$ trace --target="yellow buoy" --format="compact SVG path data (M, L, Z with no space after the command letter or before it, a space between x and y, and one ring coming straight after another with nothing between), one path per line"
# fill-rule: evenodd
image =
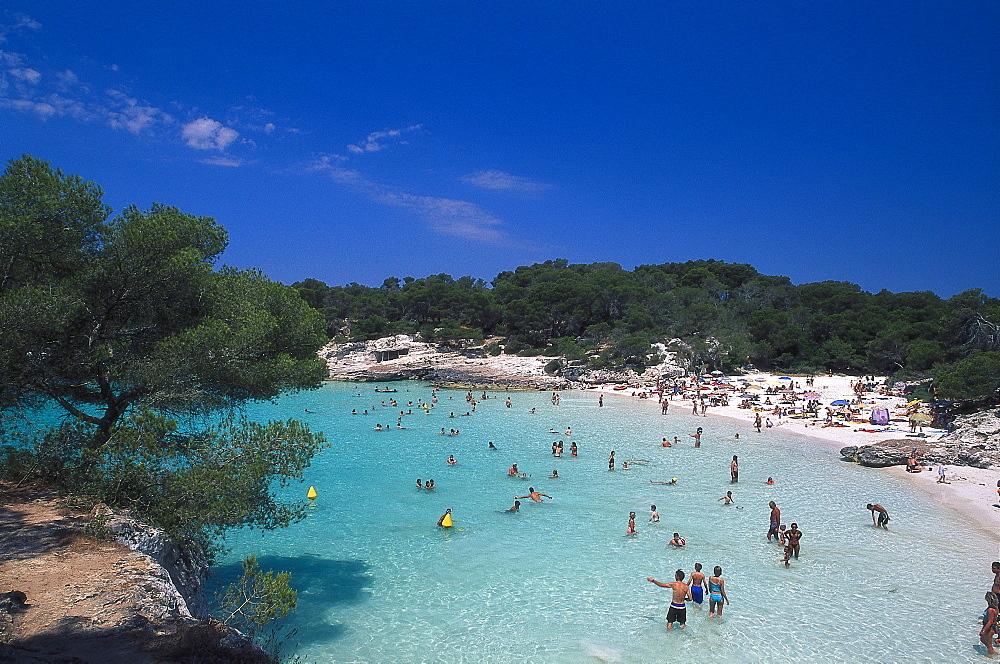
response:
M446 514L441 522L441 526L447 528L453 525L451 516L450 514Z
M307 498L310 499L316 499L318 495L316 491L314 486L310 486L310 487L307 493Z

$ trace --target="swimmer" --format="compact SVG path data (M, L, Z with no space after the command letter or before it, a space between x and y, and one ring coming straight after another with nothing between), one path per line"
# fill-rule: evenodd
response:
M732 491L727 491L726 495L718 499L717 501L725 501L724 505L727 506L733 504Z
M661 446L664 447L671 447L671 443L665 437L662 439Z
M381 424L379 423L378 422L374 428L373 426L373 430L375 430L379 431L383 430Z
M436 485L434 480L433 479L429 479L425 484L424 488L429 490L433 490L434 489Z
M488 449L491 450L498 450L498 449L491 440L488 444Z
M453 465L457 464L457 460L454 457L454 455L450 455L446 461L449 465Z
M723 569L719 566L715 566L713 576L708 578L709 600L709 612L708 617L712 617L717 614L721 619L723 608L723 603L728 604L730 603L726 594L724 584L724 580L721 576Z
M571 454L571 456L576 457L578 456L578 447L576 443L577 442L571 442L570 448Z
M770 485L776 484L772 477L768 477L766 482L765 483L765 484Z
M523 496L515 496L515 499L520 499L529 498L535 502L542 502L542 496L551 499L553 498L550 495L535 491L533 487L529 487L529 493Z
M628 535L637 534L635 523L636 512L630 512L626 534Z
M674 622L679 622L682 629L686 627L686 609L685 602L691 599L691 593L688 585L683 582L684 576L683 570L678 569L675 573L675 582L663 583L658 581L651 577L647 577L647 581L655 584L661 587L669 587L673 591L671 604L667 616L667 630L672 629Z
M608 461L608 466L609 470L613 471L615 467L615 452L616 451L612 450Z
M356 409L352 409L351 414L358 414L357 410Z
M511 467L509 468L508 473L509 476L517 476L519 475L519 471L517 465L517 463L513 463Z
M572 432L572 431L571 427L567 427L564 433L564 435L569 436L571 436Z
M650 484L668 485L673 486L677 485L678 478L674 477L669 481L666 482L662 481L658 481L650 480Z
M515 500L514 505L510 508L505 511L510 512L515 512L519 511L520 507L520 503L521 504L519 500Z
M552 473L553 474L549 476L549 479L558 479L559 477L557 469L553 469Z
M676 531L673 535L673 539L671 539L668 545L676 548L680 548L686 546L686 540L680 536Z
M443 427L439 433L442 435L445 435L446 433L445 427L444 429Z
M702 563L695 563L694 567L695 569L687 583L690 588L693 601L700 607L703 602L704 593L706 581L706 576L702 571Z
M416 488L419 489L423 489L422 479L417 479L416 482Z
M448 508L445 513L439 519L436 525L440 527L451 527L449 526L443 526L443 523L444 519L452 513L452 509Z
M653 522L658 523L660 520L660 515L655 505L651 505L650 509L651 511L650 516L647 522Z

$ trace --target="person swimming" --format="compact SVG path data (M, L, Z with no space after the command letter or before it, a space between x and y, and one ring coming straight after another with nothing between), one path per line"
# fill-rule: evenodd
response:
M457 464L457 460L455 459L454 455L450 455L446 461L449 465L453 465Z

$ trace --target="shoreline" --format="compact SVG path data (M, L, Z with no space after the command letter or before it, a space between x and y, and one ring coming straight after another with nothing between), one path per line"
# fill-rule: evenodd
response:
M975 523L994 540L998 558L1000 558L1000 508L994 507L994 503L1000 504L995 485L1000 478L1000 469L955 465L948 465L947 472L948 483L937 484L937 474L929 469L919 473L906 472L904 466L869 467L874 471L888 472L896 477L905 478L912 487L929 496L939 503ZM813 441L836 451L852 445L865 445L881 441L906 438L906 431L883 432L872 434L855 431L861 424L845 427L827 427L807 426L799 421L783 419L773 427L782 433ZM754 411L733 406L717 406L706 409L706 416L741 423L752 430ZM816 389L830 396L847 395L850 381L856 378L848 376L824 377L826 390ZM634 389L614 391L609 385L574 391L586 394L608 394L643 401L658 407L657 399L641 399L633 395ZM691 409L692 399L674 398L671 408ZM914 443L938 439L944 433L928 433L925 438L913 438ZM747 378L773 379L777 375L755 374ZM884 402L892 405L905 399L893 398ZM762 435L767 435L767 429L762 429Z

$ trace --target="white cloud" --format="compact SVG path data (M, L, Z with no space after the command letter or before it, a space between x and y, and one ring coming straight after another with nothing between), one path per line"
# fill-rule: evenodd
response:
M21 99L10 99L0 98L0 106L10 108L25 113L33 114L42 119L47 119L57 114L56 108L49 103L41 102L37 102Z
M182 136L185 140L187 145L195 149L204 150L210 149L223 150L238 137L239 133L228 127L223 126L219 121L204 117L183 125Z
M15 22L13 27L26 29L37 30L42 27L41 23L33 19L29 16L25 14L14 14Z
M265 124L264 129L264 133L269 134L273 132L277 126L273 123L269 122Z
M508 244L509 239L506 233L495 227L502 226L503 222L471 202L446 198L414 195L403 192L388 192L378 196L374 199L388 205L409 209L413 211L426 221L432 230L439 233L494 244Z
M461 177L462 181L477 187L490 190L507 191L535 192L552 189L552 185L543 183L534 182L521 177L494 170L486 170L469 174Z
M41 73L34 69L29 67L22 68L13 68L9 70L10 75L16 79L27 82L31 84L37 84L41 79Z
M221 156L216 156L199 160L199 162L203 164L230 167L237 167L242 166L244 162L240 160Z
M345 147L354 154L361 154L380 151L386 147L386 141L383 139L397 139L403 134L418 130L424 125L418 124L399 129L392 129L370 133L363 141L360 141L356 144L350 144ZM404 143L406 141L397 141Z
M105 92L110 99L112 106L107 109L108 121L109 126L116 129L124 129L132 133L137 134L159 122L170 125L174 120L170 115L155 107L142 103L117 90L110 89Z

